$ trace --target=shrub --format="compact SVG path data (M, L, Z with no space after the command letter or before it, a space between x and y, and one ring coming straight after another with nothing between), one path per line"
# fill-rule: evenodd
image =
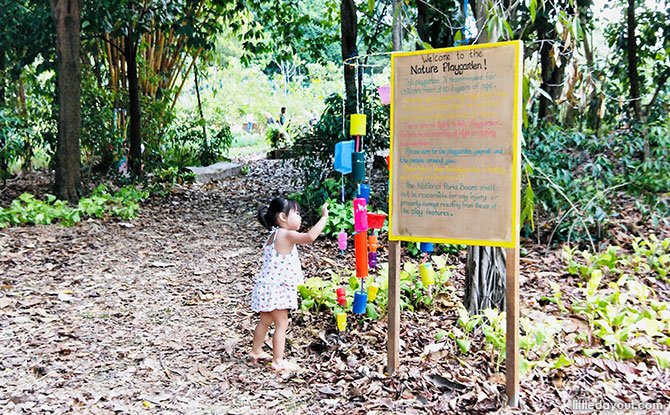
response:
M333 170L334 147L337 142L350 139L347 119L343 129L342 100L341 95L333 94L325 100L326 107L320 119L313 128L304 130L296 138L290 153L295 160L295 165L302 173L301 179L307 193L304 201L307 206L317 206L325 201L321 188L328 178L340 181L340 174ZM380 104L377 100L373 100L372 108L374 116L367 110L367 127L368 135L362 138L369 165L371 157L375 152L389 147L388 121L389 117L389 106ZM345 178L347 194L353 194L354 184L350 181L350 175ZM339 195L332 195L337 199Z

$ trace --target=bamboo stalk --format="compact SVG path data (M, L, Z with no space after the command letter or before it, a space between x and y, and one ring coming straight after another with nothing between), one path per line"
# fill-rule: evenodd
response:
M170 108L172 110L176 104L176 101L181 92L182 89L188 76L188 75L192 69L198 57L202 51L202 47L201 46L193 57L192 61L182 79L182 81L178 89L178 90L173 98L172 104Z

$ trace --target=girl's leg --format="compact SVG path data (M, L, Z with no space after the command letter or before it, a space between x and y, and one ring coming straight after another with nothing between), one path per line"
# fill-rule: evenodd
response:
M272 340L273 346L273 366L277 369L281 368L282 365L285 347L286 332L288 325L288 310L285 309L281 310L275 310L271 312L272 320L275 324L275 329Z
M271 356L262 350L262 349L268 329L273 320L272 313L268 312L260 312L260 320L258 324L255 329L252 347L250 354L254 361L261 359L269 358Z

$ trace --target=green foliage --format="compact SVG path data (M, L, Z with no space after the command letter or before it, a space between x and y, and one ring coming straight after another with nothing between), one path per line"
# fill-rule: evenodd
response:
M107 88L99 88L90 72L84 71L82 75L81 106L81 145L84 156L83 161L96 166L99 171L106 171L115 166L128 153L124 139L125 131L118 127L122 125L121 118L126 110L114 109L114 104L119 98L113 91Z
M56 147L57 127L52 113L53 95L53 86L54 73L41 74L38 63L22 68L21 82L22 90L13 91L18 95L25 94L25 102L12 100L6 108L0 108L0 178L6 178L19 169L26 171L34 167L43 168L49 167L49 162Z
M160 152L163 158L162 166L179 168L190 166L209 165L225 159L234 139L230 127L227 123L208 127L206 137L203 128L203 120L199 118L188 117L178 120L171 124L166 135Z
M272 126L267 129L265 133L265 137L266 141L270 147L270 148L274 149L278 149L284 147L286 143L286 137L285 133L283 133L281 129Z
M308 278L298 289L302 299L300 308L305 312L322 312L330 310L335 314L351 309L355 291L360 291L361 280L355 277L355 271L343 271L340 275L331 271L330 280L325 280L319 277ZM435 298L448 290L454 290L447 283L452 274L451 268L446 265L446 257L442 256L432 256L435 273L435 283L430 290L422 284L417 265L408 262L404 264L401 274L401 308L413 310L431 307ZM372 283L380 287L374 301L368 303L366 313L368 317L374 320L378 319L386 313L388 305L388 263L382 263L378 275L366 277L363 289L367 293ZM336 289L344 286L347 298L347 303L345 307L340 307L337 303Z
M156 170L150 175L146 189L150 194L162 197L169 193L170 189L175 185L182 184L194 183L196 179L196 175L189 170L183 168L181 169L174 166Z
M609 246L606 251L595 254L566 246L563 251L563 257L568 264L567 269L569 273L580 276L585 279L597 271L612 273L616 275L623 275L627 270L636 273L653 273L647 278L656 278L670 282L670 239L659 240L655 235L651 235L649 239L635 238L632 245L633 254L624 253L622 248L615 246Z
M568 272L585 280L577 290L570 293L570 301L566 303L562 285L550 281L552 294L541 299L540 304L554 303L558 308L559 316L548 315L536 310L532 316L521 316L520 324L521 375L525 375L534 368L548 370L571 365L574 361L565 356L571 356L570 349L580 349L585 356L616 361L626 360L654 362L662 371L670 367L670 303L660 301L655 293L644 281L650 278L665 278L670 267L670 239L660 240L652 235L647 239L638 238L634 241L632 253L625 253L621 247L611 246L602 252L594 253L566 247L563 252ZM494 310L485 310L480 314L471 317L462 305L458 310L458 325L440 336L452 339L462 354L467 354L474 337L482 334L493 359L500 363L505 357L505 314ZM585 328L568 328L576 322L575 315ZM564 332L573 334L565 336Z
M337 235L339 232L343 231L350 235L352 235L355 230L354 225L353 200L351 200L345 204L340 203L333 200L328 200L329 208L329 215L328 220L324 229L325 234L332 237Z
M337 212L338 218L343 218L346 214L344 206L334 201L340 198L340 182L331 179L327 179L320 182L314 182L304 187L302 192L289 195L290 197L298 202L302 209L304 217L310 218L313 216L320 215L319 207L328 201L331 210L331 206ZM328 227L329 231L332 231L331 227ZM333 223L329 220L331 224Z
M314 128L305 131L302 136L297 137L291 151L295 165L302 173L301 182L309 184L311 194L318 194L320 190L320 184L325 182L328 177L338 180L342 177L333 170L334 147L337 142L352 139L348 134L348 119L343 132L342 115L342 97L334 93L326 99L326 109ZM371 162L369 156L380 150L387 149L389 145L388 123L389 115L389 106L384 106L373 100L374 117L367 112L367 128L368 134L365 138L365 144L363 150L368 156L367 164ZM354 186L349 176L345 177L347 194L353 194ZM373 117L374 125L370 124ZM319 203L310 202L315 206ZM332 198L339 198L337 194Z
M84 217L102 218L107 215L117 216L126 219L134 218L139 208L139 202L148 197L148 192L142 191L130 186L125 187L114 193L110 193L109 189L104 185L99 185L89 197L80 199L77 207L70 206L67 202L58 200L52 195L46 195L47 201L37 200L32 194L24 193L11 203L8 208L0 208L0 228L25 224L49 224L57 222L66 226L70 226L78 222Z
M641 96L654 95L655 89L662 85L662 80L670 74L670 25L667 18L670 12L670 5L665 2L657 2L647 3L643 2L635 5L636 21L636 55L640 80ZM628 52L627 19L618 19L610 22L607 26L604 35L612 51L607 68L607 75L611 81L606 83L610 94L616 96L627 95L630 90L630 76L628 70ZM657 101L656 111L651 111L652 119L665 116L662 104ZM620 112L617 101L613 100L611 104L614 108L613 114Z
M527 144L523 152L526 157L525 174L527 185L524 194L524 217L527 234L534 230L533 216L540 209L546 216L545 223L550 230L548 243L555 239L576 241L581 243L605 238L611 218L619 215L613 202L617 192L625 192L638 199L638 208L658 223L670 217L670 208L667 197L662 194L670 190L670 159L666 150L670 142L670 120L663 123L656 122L649 125L648 133L652 157L643 161L640 157L643 144L643 135L638 130L632 129L604 138L579 132L567 132L558 127L526 130Z

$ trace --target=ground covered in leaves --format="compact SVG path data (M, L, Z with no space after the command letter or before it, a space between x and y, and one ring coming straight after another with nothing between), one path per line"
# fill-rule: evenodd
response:
M612 400L660 402L670 408L670 373L644 363L578 358L578 350L565 351L575 363L561 368L534 371L521 382L521 407L515 411L505 407L504 367L481 339L463 356L454 342L435 338L440 330L450 331L457 321L456 304L462 296L465 253L454 255L449 259L454 268L452 297L440 298L432 308L401 312L401 368L390 377L386 372L386 320L350 319L346 333L338 334L332 314L293 312L288 334L287 356L303 368L298 373L276 374L265 364L251 364L247 357L257 316L249 310L248 301L255 274L260 266L260 250L267 233L255 220L256 206L276 194L296 191L286 179L296 172L277 160L250 160L248 174L213 184L176 187L167 198L147 201L136 220L88 220L71 227L55 225L0 229L0 406L2 414L150 414L314 414L571 413L570 400ZM555 305L540 299L552 293L550 282L574 288L581 282L566 273L559 249L533 245L527 240L522 253L521 299L522 315L553 312ZM353 251L342 257L335 241L323 238L300 252L306 276L328 277L330 270L353 267ZM567 334L589 329L576 315L563 329ZM629 213L636 228L647 232L647 225ZM617 234L621 244L630 243L631 235L624 231ZM2 193L3 205L10 198L16 191ZM668 287L661 284L654 289L667 295Z

